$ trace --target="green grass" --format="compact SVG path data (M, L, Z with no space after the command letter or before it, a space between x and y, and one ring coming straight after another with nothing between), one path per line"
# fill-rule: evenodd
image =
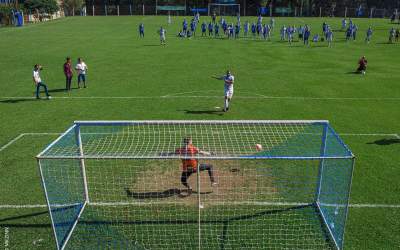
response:
M75 17L14 29L0 29L0 69L0 115L0 145L4 145L21 133L62 132L76 120L209 119L328 119L338 133L375 133L400 134L400 95L398 67L399 44L387 44L388 32L392 25L387 20L354 19L360 28L357 42L345 43L343 33L335 32L336 40L332 49L321 43L307 48L298 43L291 46L278 41L277 30L273 35L273 42L245 39L234 41L198 37L190 40L175 38L182 20L175 20L173 25L167 27L167 47L160 46L156 32L160 25L166 25L167 17L111 17ZM344 140L357 156L350 203L399 204L400 192L398 163L400 143L373 143L383 139L396 139L392 136L358 136L342 135ZM25 135L0 153L0 183L2 190L0 204L45 204L44 197L34 156L56 137L56 135L36 135ZM400 246L400 208L350 208L344 249L395 249ZM55 246L49 219L45 208L20 209L0 208L0 244L3 245L5 226L8 230L10 249L41 249ZM89 67L88 88L65 93L57 90L65 87L62 65L66 56L84 58ZM215 106L223 106L221 95L223 91L222 82L212 79L212 75L223 74L228 67L236 77L234 99L229 113L216 112ZM50 101L32 100L34 89L31 78L32 68L36 62L44 65L42 77L56 98ZM284 24L311 24L313 32L321 30L323 19L278 18L276 24L277 28ZM369 61L368 73L364 76L349 73L355 70L358 58L364 54ZM368 45L363 42L365 31L370 24L375 31L372 42ZM147 38L138 40L137 27L139 22L145 22ZM320 99L253 98L262 96L277 97L316 97ZM334 29L340 28L340 19L326 19ZM105 99L100 97L134 97L139 97L135 99ZM353 97L377 99L351 99ZM210 96L198 98L187 96ZM97 97L79 99L75 97ZM10 97L30 97L16 99ZM333 99L337 97L350 99Z

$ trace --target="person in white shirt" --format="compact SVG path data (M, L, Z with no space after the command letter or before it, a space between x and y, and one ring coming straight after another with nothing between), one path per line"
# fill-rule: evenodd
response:
M87 65L85 63L82 58L78 58L78 62L75 68L77 70L78 76L78 88L82 88L80 86L81 80L83 83L85 89L86 87L86 73L88 69Z
M44 89L47 97L47 99L51 99L51 97L48 92L47 86L42 82L40 75L40 71L42 70L42 66L38 64L37 63L34 67L33 74L33 80L35 84L36 88L36 99L40 99L39 93L40 91L40 89L41 85Z
M221 77L215 77L215 78L220 80L224 80L224 112L227 112L229 109L229 105L231 100L233 96L234 89L233 87L234 81L234 77L229 70L227 70L226 75Z

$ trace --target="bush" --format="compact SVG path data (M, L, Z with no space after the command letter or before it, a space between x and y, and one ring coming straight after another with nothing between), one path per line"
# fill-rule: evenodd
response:
M24 3L24 5L25 9L26 9L32 13L35 13L37 10L40 14L44 14L44 13L48 14L52 14L58 11L60 9L56 0L26 0Z

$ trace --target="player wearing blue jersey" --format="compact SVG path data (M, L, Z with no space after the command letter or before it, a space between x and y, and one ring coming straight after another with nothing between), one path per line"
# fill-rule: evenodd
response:
M144 38L144 25L145 24L141 23L139 25L139 37Z
M247 37L248 35L249 30L250 26L248 21L246 21L243 27L244 29L244 36Z
M367 31L366 33L366 37L365 42L368 43L372 40L371 39L373 32L371 26L370 26Z
M209 36L213 36L213 25L211 21L208 25L208 34Z
M252 23L251 28L251 30L252 34L254 40L256 36L256 27L255 23Z
M203 22L201 26L202 36L206 36L207 26L205 22Z
M184 19L182 25L182 29L185 34L187 32L188 24L186 19Z
M216 36L214 37L219 37L219 27L218 23L215 23L214 29L215 29L214 35Z

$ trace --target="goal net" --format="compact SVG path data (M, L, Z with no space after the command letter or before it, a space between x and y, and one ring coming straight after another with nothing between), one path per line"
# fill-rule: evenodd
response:
M237 16L239 13L240 15L240 4L234 4L228 3L224 4L214 3L210 3L208 6L208 14L209 16L215 14L218 16Z
M327 121L82 121L75 123L37 156L39 167L58 249L284 249L341 249L343 244L354 158L353 154L331 127ZM183 172L183 164L188 168Z

